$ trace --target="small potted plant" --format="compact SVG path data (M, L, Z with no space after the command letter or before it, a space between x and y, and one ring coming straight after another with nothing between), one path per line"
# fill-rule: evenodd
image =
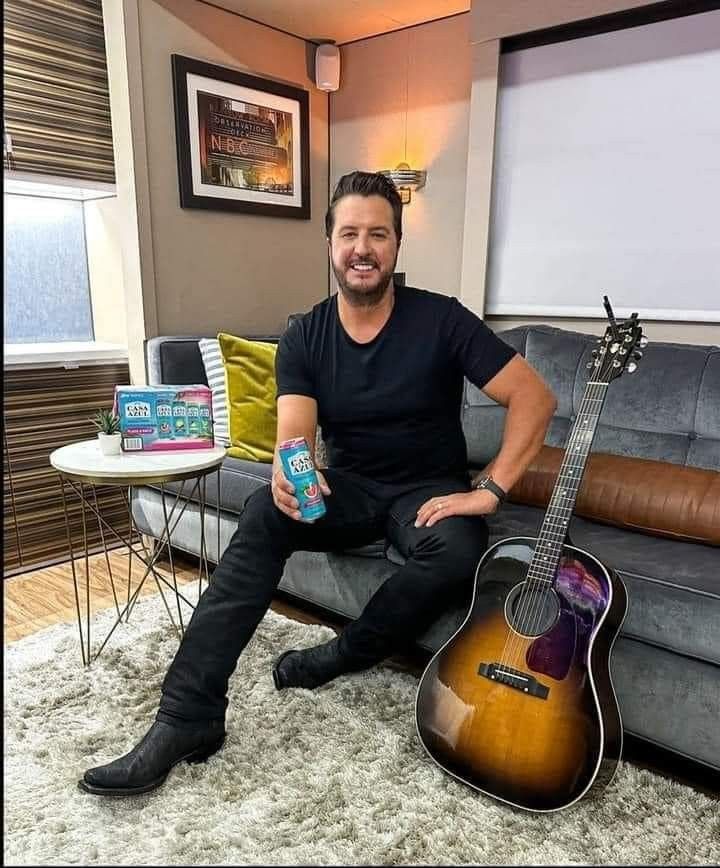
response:
M98 437L102 454L106 456L121 454L121 442L120 421L118 416L111 410L100 408L91 419L91 420L98 430Z

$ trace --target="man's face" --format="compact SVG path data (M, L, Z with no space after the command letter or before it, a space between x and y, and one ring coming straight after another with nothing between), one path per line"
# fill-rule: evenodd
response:
M348 195L337 201L334 211L335 220L331 237L329 241L331 262L340 290L347 301L354 306L370 306L380 301L389 287L395 268L399 247L394 229L392 208L389 202L381 196Z

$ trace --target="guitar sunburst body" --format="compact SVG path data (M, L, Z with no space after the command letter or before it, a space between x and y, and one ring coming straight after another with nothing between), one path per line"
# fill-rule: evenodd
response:
M624 584L589 554L572 546L564 546L553 592L539 589L522 590L535 551L536 539L512 537L488 550L478 567L472 605L464 624L433 658L421 678L416 701L416 721L421 742L434 760L446 771L475 788L518 807L536 811L550 811L566 807L594 787L606 786L614 772L621 753L622 726L609 675L609 653L627 608ZM524 638L508 626L513 619L513 602L516 620L525 614L527 633L542 627L541 618L554 623L539 636Z

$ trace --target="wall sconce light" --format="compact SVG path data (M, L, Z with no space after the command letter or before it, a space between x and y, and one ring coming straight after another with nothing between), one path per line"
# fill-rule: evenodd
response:
M404 153L404 162L400 162L395 169L380 170L380 173L390 179L399 193L403 205L410 204L412 192L425 186L427 171L412 169L406 161L407 155L409 88L410 33L407 28L406 37L406 53L405 110Z
M418 170L412 169L406 162L401 162L395 169L383 170L380 172L391 180L399 193L403 204L409 204L411 197L413 191L421 188L425 185L427 172L424 170Z

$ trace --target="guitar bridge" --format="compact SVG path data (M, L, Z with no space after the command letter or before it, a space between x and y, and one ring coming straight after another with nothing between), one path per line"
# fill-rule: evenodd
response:
M510 687L541 699L546 699L549 693L549 688L538 681L530 674L499 663L479 663L478 674L491 680L505 684Z

